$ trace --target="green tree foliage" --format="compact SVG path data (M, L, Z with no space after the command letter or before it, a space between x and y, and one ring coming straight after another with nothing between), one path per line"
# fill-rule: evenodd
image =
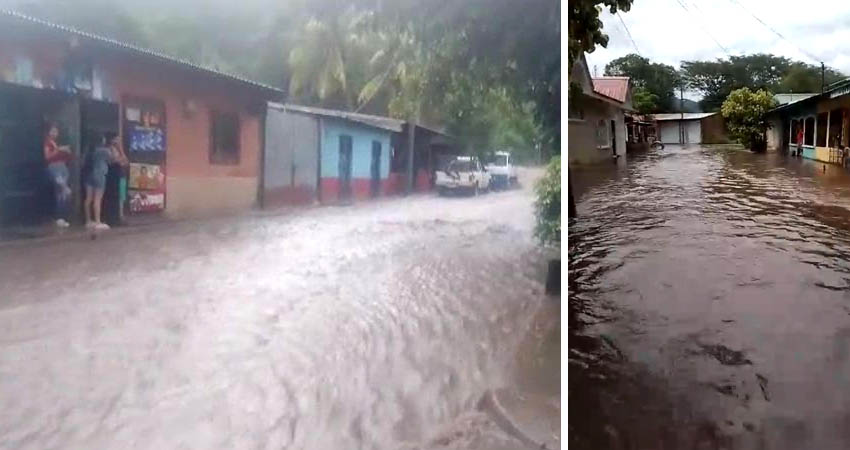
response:
M658 112L662 110L669 111L669 108L661 108L659 104L660 103L658 95L655 94L645 88L637 87L632 90L632 102L636 111L642 114L648 114Z
M798 62L792 64L779 84L775 92L782 93L817 93L821 91L822 82L821 73L821 68L811 65ZM823 80L827 86L832 83L846 78L842 73L826 68L824 73Z
M556 156L552 158L547 166L544 176L537 182L535 189L537 196L535 204L536 218L535 235L542 243L559 245L561 238L561 170L560 157Z
M577 0L569 2L569 10L568 17L569 23L568 56L569 67L571 68L574 61L583 53L592 53L598 45L607 48L608 37L603 31L603 25L599 17L603 5L612 15L618 11L628 12L634 0Z
M768 54L755 54L743 56L734 56L713 61L683 61L681 67L682 73L689 87L698 91L703 95L702 106L706 111L715 111L719 109L724 100L733 90L745 87L752 89L766 89L776 93L799 92L820 92L821 80L821 68L790 60L786 58ZM825 76L827 84L844 78L843 74L827 69Z
M611 61L605 68L605 76L625 76L629 77L634 87L633 94L633 101L637 110L642 113L649 113L666 112L674 110L676 97L675 91L680 82L679 75L672 66L658 63L653 63L648 59L635 54L630 54Z
M766 132L769 126L767 119L767 112L775 106L775 101L772 94L766 90L753 91L748 88L741 88L731 92L722 105L721 111L729 131L731 137L746 147L754 151L764 151L766 144Z

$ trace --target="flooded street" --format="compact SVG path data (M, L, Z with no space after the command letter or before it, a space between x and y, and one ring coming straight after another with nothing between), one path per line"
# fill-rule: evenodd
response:
M756 155L743 150L669 146L663 150L629 158L629 163L570 174L577 192L578 220L569 227L570 416L571 448L652 449L850 449L850 176L839 167L772 154Z
M494 422L481 402L488 392L503 391L516 397L540 399L536 407L552 409L556 415L537 419L537 424L559 423L559 328L557 302L544 296L545 258L531 237L533 222L531 180L538 173L521 175L524 189L472 198L413 197L347 207L319 208L282 216L260 216L156 226L134 233L107 235L95 241L83 240L0 249L0 448L196 448L247 449L524 448L521 442Z

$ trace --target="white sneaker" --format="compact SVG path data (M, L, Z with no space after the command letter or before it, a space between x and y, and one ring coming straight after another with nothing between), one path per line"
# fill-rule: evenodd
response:
M87 221L85 227L89 229L93 228L97 225L96 224L95 222Z
M110 226L108 224L102 223L98 223L95 225L95 229L98 230L106 230L110 229Z
M56 225L61 228L66 228L70 226L70 224L65 220L60 218L55 221Z

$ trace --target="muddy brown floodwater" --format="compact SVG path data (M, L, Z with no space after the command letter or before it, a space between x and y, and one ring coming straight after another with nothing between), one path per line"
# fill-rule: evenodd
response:
M578 197L578 220L569 225L570 441L575 449L850 449L850 177L841 168L775 154L759 155L740 150L669 146L664 150L633 157L625 164L572 174Z
M0 448L149 449L513 449L524 447L480 402L490 392L508 392L504 397L541 398L537 405L557 410L537 423L558 419L558 322L557 303L543 294L545 258L531 236L533 222L531 182L541 171L524 171L522 189L470 198L410 197L346 207L319 208L278 216L260 216L156 226L125 234L105 233L98 240L74 239L56 243L0 248Z

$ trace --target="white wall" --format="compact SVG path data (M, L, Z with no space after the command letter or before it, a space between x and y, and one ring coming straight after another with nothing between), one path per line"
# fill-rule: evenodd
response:
M667 144L678 144L680 140L679 130L679 126L678 121L661 121L657 123L659 124L660 136L661 142Z
M662 143L669 144L679 144L680 142L679 120L658 121L660 130L660 136ZM699 120L684 120L685 127L686 139L686 143L701 143L702 139L701 134L701 125Z
M778 118L770 118L768 121L770 127L767 132L767 148L771 150L780 150L783 146L782 138L783 134L783 125L781 120L777 117Z
M691 120L685 121L686 139L686 143L702 143L701 128L701 122L698 120Z

